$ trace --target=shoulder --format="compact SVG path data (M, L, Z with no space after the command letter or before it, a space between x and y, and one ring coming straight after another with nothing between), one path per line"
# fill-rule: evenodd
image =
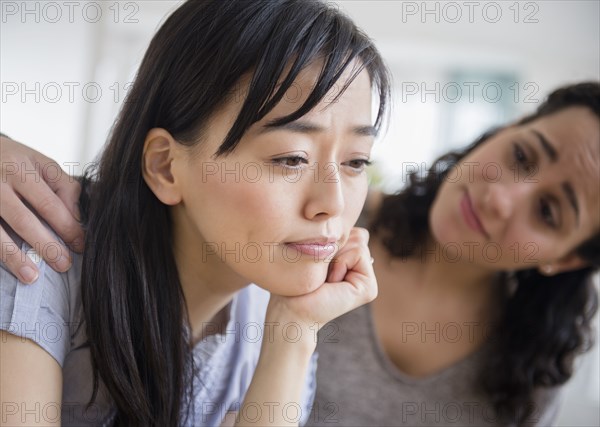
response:
M556 386L552 387L541 387L536 390L534 394L534 400L531 414L525 424L529 425L546 426L554 425L560 406L562 399L564 387L562 386Z
M47 247L33 248L8 229L9 234L18 247L37 264L40 273L37 281L28 285L22 283L8 271L4 264L0 263L0 328L12 335L29 339L44 349L62 366L70 348L71 337L74 331L78 329L81 315L80 280L82 255L72 253L73 265L68 272L60 273L53 270L40 256L45 251L50 254L53 248Z

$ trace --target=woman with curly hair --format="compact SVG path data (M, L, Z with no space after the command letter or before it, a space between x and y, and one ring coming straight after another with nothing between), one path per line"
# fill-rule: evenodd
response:
M352 311L326 325L320 332L317 397L309 425L329 425L332 419L345 426L426 425L550 425L557 411L560 386L572 376L574 357L590 348L590 324L597 307L597 295L591 279L600 266L600 84L581 83L555 90L535 113L509 126L493 130L463 150L448 153L437 160L425 174L412 174L406 187L395 195L369 197L363 218L371 232L370 246L379 286L379 297L371 303Z

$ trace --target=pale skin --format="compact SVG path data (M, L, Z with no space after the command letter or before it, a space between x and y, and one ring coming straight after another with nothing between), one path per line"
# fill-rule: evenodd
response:
M231 126L241 105L230 100L210 121L210 133L200 148L183 147L167 130L155 128L148 132L144 146L143 178L159 200L170 207L174 225L174 252L195 342L209 333L205 327L208 322L219 323L224 321L222 310L239 290L253 282L272 293L265 320L282 324L294 321L303 331L300 341L285 341L282 334L275 334L272 340L264 340L257 368L243 405L270 402L299 402L308 364L315 347L314 329L348 311L374 299L377 293L377 285L371 263L366 229L352 228L361 211L367 192L367 178L364 170L374 139L371 120L371 85L367 71L362 71L336 103L322 102L291 126L273 129L264 126L271 121L285 115L301 106L296 96L285 99L268 115L249 129L234 152L228 156L215 158L213 154ZM61 402L60 368L56 361L33 342L4 333L2 337L2 402ZM290 244L322 236L335 237L336 251L330 259L318 258L297 252ZM215 162L228 171L251 164L262 168L262 179L236 181L234 176L203 175L203 166ZM220 247L231 248L237 243L243 246L256 244L276 248L272 257L265 255L257 259L234 258ZM296 425L280 410L262 412L263 418L248 420L237 416L236 425ZM13 159L20 160L21 152L31 159L43 160L40 154L3 138L3 151L10 151ZM319 71L319 63L304 70L296 82L306 97ZM23 378L30 378L31 366L37 366L43 374L43 386L22 388ZM70 233L75 212L61 210L52 212L56 224L67 224ZM1 256L12 272L29 261L12 252ZM334 180L315 179L314 170L326 171L327 165L336 165ZM18 192L16 183L9 183L6 189L16 195L39 183L27 182ZM303 171L299 180L286 180L291 169ZM12 425L22 422L21 412L6 421ZM67 180L63 184L70 187L69 194L78 194L75 185ZM282 248L295 257L291 263L281 252ZM2 209L24 208L15 203ZM340 78L340 86L349 77L348 72ZM66 231L59 227L57 231L62 237ZM60 425L60 416L53 424Z
M461 179L444 180L428 216L433 238L424 254L404 261L392 257L377 236L372 236L369 245L373 256L377 261L374 266L379 285L379 297L371 305L378 338L390 359L401 371L416 377L426 377L452 365L478 349L490 332L489 328L496 318L493 282L494 275L501 271L536 268L543 274L552 275L586 266L586 262L575 253L575 248L600 230L600 122L595 114L583 107L570 107L522 126L508 127L472 152L462 162ZM466 190L469 194L485 233L471 229L461 212L460 202ZM381 196L376 194L368 200L369 211L376 212ZM578 209L574 208L565 189L565 183L573 189ZM463 248L458 259L449 250L457 246ZM440 331L449 324L459 325L461 329L447 329L445 334ZM497 179L496 166L485 166L493 163L502 169L502 179ZM500 256L490 249L486 255L483 250L492 246L500 248ZM556 154L555 158L549 157L545 141ZM466 165L471 163L472 175ZM458 331L462 337L455 341Z

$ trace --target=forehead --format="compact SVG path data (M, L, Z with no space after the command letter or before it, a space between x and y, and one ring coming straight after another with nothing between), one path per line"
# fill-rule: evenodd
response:
M324 114L338 114L342 110L352 110L353 114L370 113L372 88L369 73L365 67L359 74L355 75L361 66L360 62L355 60L345 69L339 78L328 92L312 110L304 116L316 118ZM316 61L301 71L296 79L283 98L267 116L269 118L291 114L300 108L306 101L313 91L322 71L323 65L322 61Z
M561 169L562 172L566 173L575 168L578 176L584 178L587 184L598 187L600 180L600 120L589 108L579 107L571 107L541 118L532 122L526 126L530 130L537 131L545 137L557 153L557 166L570 166L571 169Z
M536 131L543 135L556 151L557 159L555 163L550 165L553 176L562 182L570 182L583 199L584 208L595 224L595 228L600 227L600 120L596 114L586 107L570 107L534 121L525 126L528 131Z

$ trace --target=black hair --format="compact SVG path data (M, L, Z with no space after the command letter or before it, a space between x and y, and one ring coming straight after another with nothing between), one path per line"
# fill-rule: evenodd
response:
M310 111L333 89L341 75L352 64L357 64L345 86L334 91L339 95L364 68L368 71L372 85L379 93L379 112L374 126L380 128L390 95L388 71L372 42L344 15L335 8L321 1L291 0L247 1L243 0L186 1L167 19L152 40L95 171L87 172L80 201L87 231L82 273L82 297L94 372L94 400L102 379L118 409L116 424L132 426L175 426L185 422L187 403L193 398L190 326L172 249L173 237L168 208L157 199L142 178L142 151L147 132L153 128L164 128L181 144L192 146L200 142L208 120L230 97L242 77L251 76L242 110L215 156L223 156L233 151L246 130L273 109L303 69L316 61L322 61L323 65L314 87L304 103L293 113L279 120L279 124L291 122Z
M513 295L505 291L503 311L490 340L489 351L479 376L481 389L487 394L499 417L507 423L523 424L535 409L535 396L540 387L551 387L565 383L573 373L573 360L576 355L589 349L592 341L591 322L598 306L598 297L593 282L593 275L600 266L600 231L578 246L575 251L589 266L549 277L541 274L535 269L519 270L512 275L501 273L500 281L507 289L509 281L516 281L516 290ZM430 236L429 213L437 193L449 171L471 152L502 129L492 129L463 150L450 152L437 159L426 175L412 174L406 187L397 194L386 196L370 224L370 231L379 237L391 255L402 258L414 256ZM581 106L588 108L600 119L600 84L595 81L567 86L552 92L534 113L520 120L517 125L525 124L569 107Z

